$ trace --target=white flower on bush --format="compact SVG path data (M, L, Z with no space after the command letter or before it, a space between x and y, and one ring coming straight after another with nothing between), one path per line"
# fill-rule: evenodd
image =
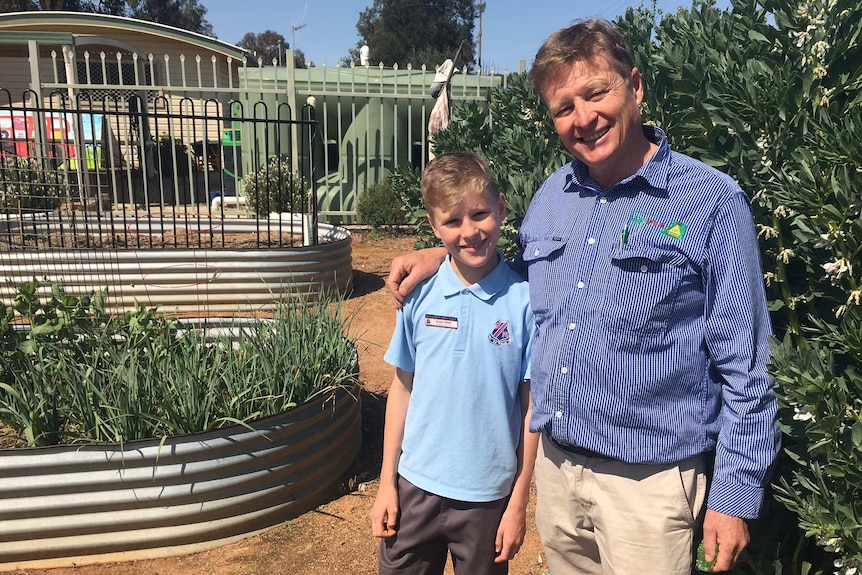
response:
M795 31L791 33L794 38L794 44L800 48L807 43L810 38L809 32L801 31Z
M805 295L798 295L790 298L790 299L787 303L789 309L794 310L796 309L799 303L804 303L808 300Z
M786 264L789 263L790 259L795 255L795 251L789 248L783 248L778 254L776 258Z
M814 244L814 248L824 248L832 246L836 244L838 240L844 237L844 231L836 229L819 235L819 239Z
M776 280L777 275L773 272L767 272L765 273L764 274L764 278L765 284L767 287L771 286L772 282Z
M822 62L830 46L826 41L820 40L813 44L811 51L815 58Z
M810 421L816 421L815 415L806 407L795 406L793 419L797 421L807 422Z
M853 305L858 306L862 305L862 289L858 289L851 291L846 302L847 306Z
M760 224L757 224L757 228L758 230L757 235L763 239L767 239L774 238L778 237L778 230L773 227Z
M823 264L821 266L826 273L826 277L834 282L852 274L852 265L844 258L840 258L834 261Z
M823 547L825 551L832 553L840 553L842 549L840 543L841 542L840 538L835 536L829 538L823 536L817 539L817 544Z
M782 218L786 218L790 216L794 215L794 211L786 206L782 205L778 205L773 212L776 217Z
M835 572L836 575L856 575L858 572L858 568L854 565L852 561L844 558L839 558L834 561L833 564L837 569Z

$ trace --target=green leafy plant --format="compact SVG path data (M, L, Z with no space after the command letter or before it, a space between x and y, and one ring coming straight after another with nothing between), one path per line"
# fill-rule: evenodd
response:
M289 159L276 156L271 159L244 180L243 193L247 199L248 205L257 215L266 215L270 213L290 212L294 210L302 211L310 189L304 178L295 172L291 171Z
M359 198L357 206L357 212L362 223L369 225L377 232L385 232L391 234L395 232L407 222L402 206L401 199L393 187L393 180L391 176L387 176L383 181L369 186Z
M85 297L69 296L59 284L52 285L52 297L43 303L39 296L39 285L35 280L21 285L14 307L0 306L0 327L3 336L0 354L0 421L17 432L25 445L49 445L64 442L118 442L206 431L238 423L253 426L253 421L294 407L325 390L355 382L358 370L355 343L344 335L345 322L339 301L321 293L314 301L298 296L280 303L272 317L230 322L215 332L203 326L189 325L141 306L116 318L104 313L104 293L98 292Z
M643 108L645 117L665 128L674 147L730 174L750 193L763 259L764 276L776 338L771 370L777 382L785 449L777 467L773 490L778 501L794 515L780 527L766 529L772 540L745 553L738 572L815 573L854 574L862 565L859 458L862 422L857 426L862 393L858 367L862 359L859 316L862 297L859 280L862 224L858 192L862 179L858 166L862 164L862 112L859 88L862 83L858 42L862 29L859 6L849 2L767 0L753 3L734 0L732 14L700 1L691 8L658 18L646 9L630 10L618 23L636 53L636 63L648 82Z
M70 188L63 172L44 167L34 158L13 156L0 156L0 213L23 213L57 209L69 195Z

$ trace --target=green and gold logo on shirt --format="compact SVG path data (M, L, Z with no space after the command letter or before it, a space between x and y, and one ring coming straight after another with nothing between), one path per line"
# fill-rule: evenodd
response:
M684 237L687 227L684 223L677 222L668 226L662 230L662 233L670 237L680 240Z
M683 239L687 230L687 225L681 222L666 223L658 220L652 217L647 216L633 215L629 222L633 224L645 224L653 227L659 230L666 236L679 240Z

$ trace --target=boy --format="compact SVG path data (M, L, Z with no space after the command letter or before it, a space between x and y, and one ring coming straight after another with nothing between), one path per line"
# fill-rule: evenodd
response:
M513 272L496 250L506 204L486 163L472 153L445 153L430 161L423 174L421 187L430 225L448 251L447 262L408 297L398 315L396 329L385 357L397 370L388 395L380 486L371 514L373 535L380 537L379 574L442 574L450 552L456 575L507 574L508 563L523 543L531 477L539 435L530 433L529 360L534 325L526 281Z

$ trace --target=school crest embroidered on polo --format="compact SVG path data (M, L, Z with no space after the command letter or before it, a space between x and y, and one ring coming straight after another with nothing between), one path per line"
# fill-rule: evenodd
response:
M489 336L489 340L496 345L501 346L510 344L509 321L501 321L497 320L494 328Z

